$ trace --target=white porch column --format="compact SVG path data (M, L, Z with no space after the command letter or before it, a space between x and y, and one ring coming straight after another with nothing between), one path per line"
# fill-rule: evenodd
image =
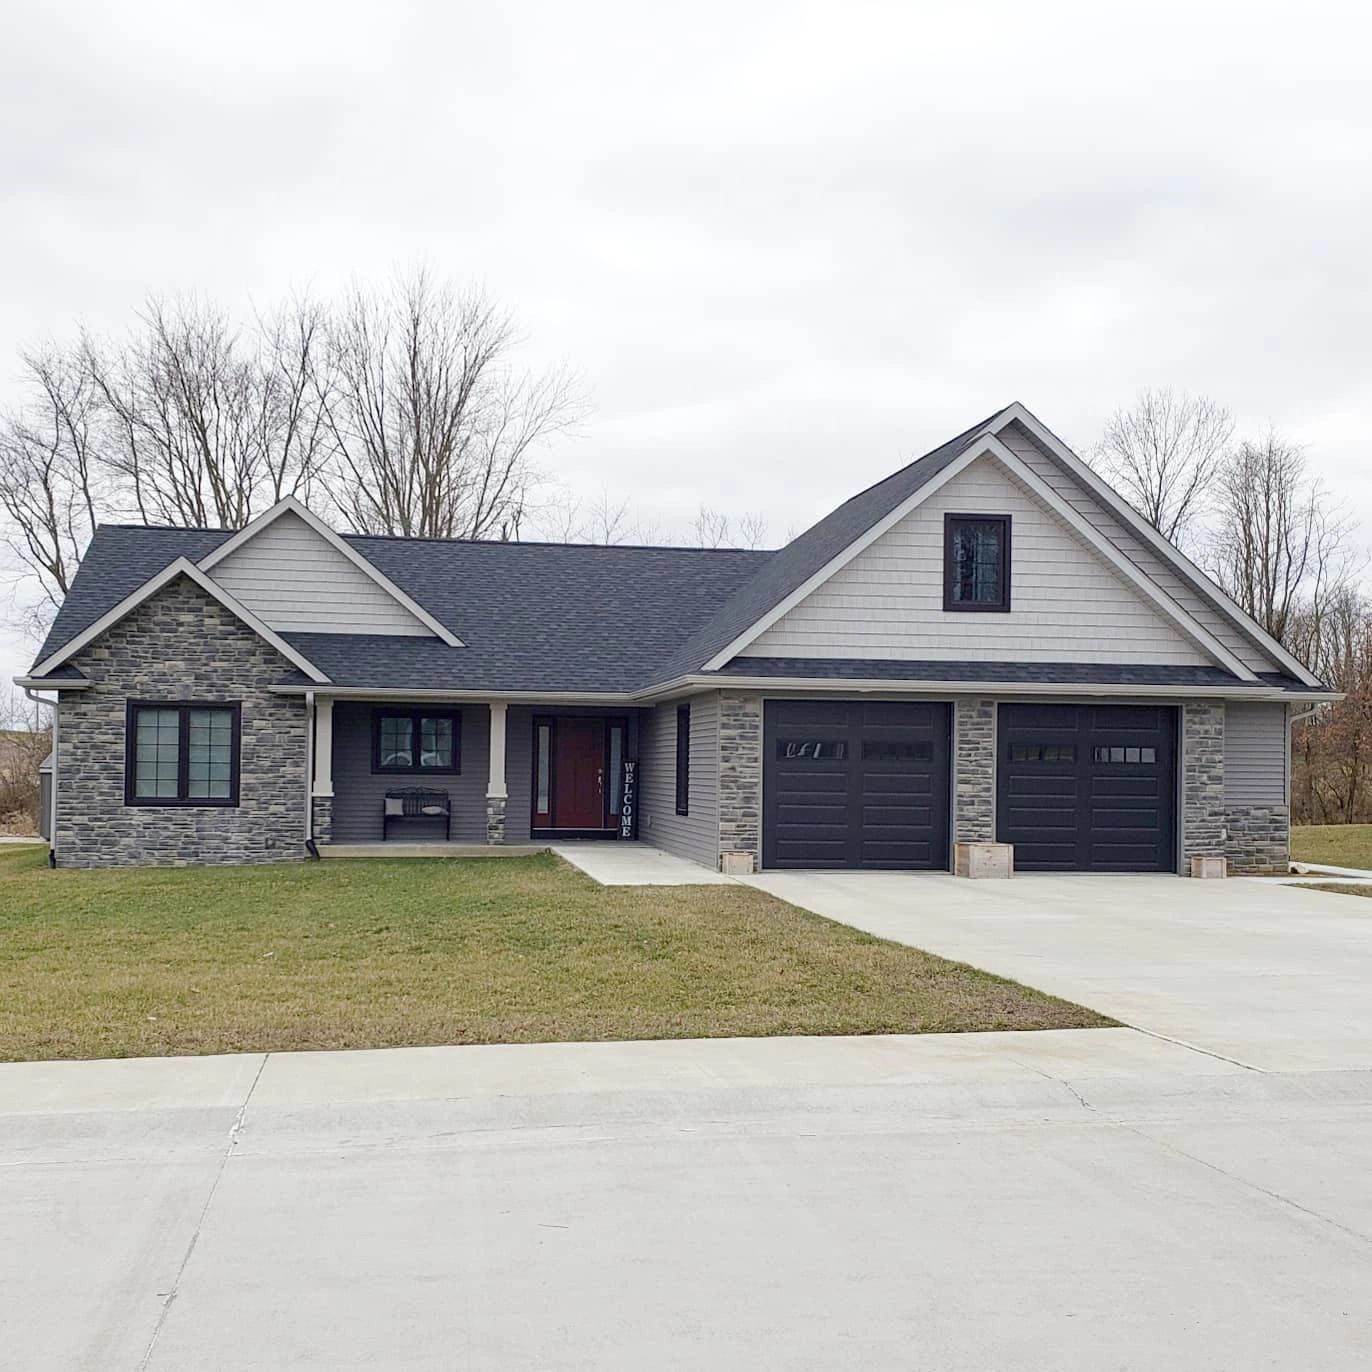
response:
M490 703L490 725L488 787L486 794L488 799L507 799L506 770L506 733L507 705L502 700Z
M317 797L333 797L332 768L333 719L333 699L328 697L317 697L315 704L314 766L312 794Z
M490 724L488 762L488 780L486 808L488 844L497 845L504 843L507 796L506 773L507 704L502 701L492 701L490 705Z

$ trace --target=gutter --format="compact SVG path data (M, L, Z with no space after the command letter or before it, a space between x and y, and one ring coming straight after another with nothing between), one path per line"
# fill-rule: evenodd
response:
M1341 701L1344 693L1312 690L1295 691L1278 688L1235 685L1122 684L1004 681L911 681L847 678L786 678L704 674L690 674L636 693L633 699L643 704L699 688L813 692L933 696L991 694L999 696L1041 696L1213 698L1269 702L1311 701L1317 703Z
M82 690L93 686L91 680L83 677L65 678L51 678L27 676L17 676L11 679L14 684L24 690L33 699L37 699L30 694L34 690L62 691L67 690ZM43 701L39 703L50 704L53 702Z

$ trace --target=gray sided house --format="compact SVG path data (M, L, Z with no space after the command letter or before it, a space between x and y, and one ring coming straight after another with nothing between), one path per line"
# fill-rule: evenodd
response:
M1010 843L1018 870L1184 871L1191 856L1226 856L1235 871L1281 870L1288 860L1290 718L1332 694L1139 517L1027 410L1015 403L863 492L776 552L471 542L342 535L289 499L238 531L102 526L23 685L57 695L50 830L55 863L68 867L290 861L333 845L395 841L501 844L630 836L710 867L948 869L955 842Z

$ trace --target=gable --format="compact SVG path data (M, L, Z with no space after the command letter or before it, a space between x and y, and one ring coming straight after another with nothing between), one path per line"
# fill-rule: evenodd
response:
M1264 651L1227 616L1219 611L1183 579L1181 575L1109 510L1025 429L1015 422L1000 430L997 437L1047 485L1095 528L1103 537L1252 671L1261 673L1282 672L1284 667Z
M1129 663L1206 667L1213 660L1112 567L1103 556L992 457L983 455L917 505L743 649L740 656L934 660ZM949 512L1008 514L1012 520L1012 609L1004 614L947 613L943 609L943 521Z
M431 630L344 554L292 511L285 511L208 568L208 575L265 623L279 632L343 633L431 637Z

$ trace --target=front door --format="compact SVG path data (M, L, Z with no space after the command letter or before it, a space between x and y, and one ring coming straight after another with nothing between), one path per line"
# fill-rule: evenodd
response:
M605 724L603 719L565 717L557 720L554 736L552 803L552 827L566 829L604 828L606 824L604 790L605 772Z

